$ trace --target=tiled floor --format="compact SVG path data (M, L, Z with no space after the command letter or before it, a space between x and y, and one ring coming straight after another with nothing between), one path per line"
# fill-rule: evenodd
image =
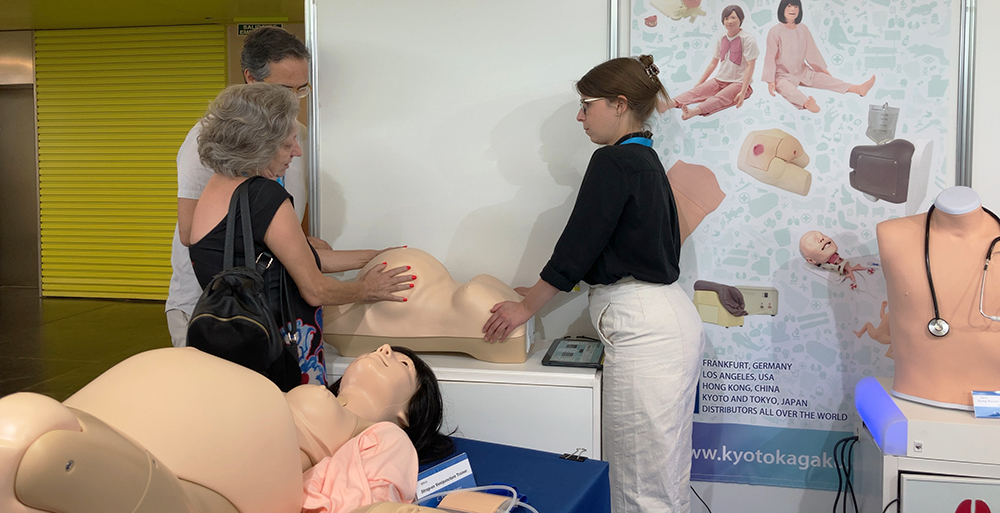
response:
M0 397L19 391L38 392L62 401L110 367L128 357L144 350L170 346L170 340L166 325L163 302L149 301L123 301L80 299L40 299L37 289L0 287Z

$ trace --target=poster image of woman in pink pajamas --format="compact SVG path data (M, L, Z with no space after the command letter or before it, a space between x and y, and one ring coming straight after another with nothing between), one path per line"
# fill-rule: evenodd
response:
M661 113L670 108L681 108L683 121L700 115L706 116L732 106L741 107L745 99L753 93L750 85L759 51L755 38L748 32L740 29L744 18L743 10L738 5L729 5L723 9L721 19L727 33L718 40L713 58L695 87L670 99L660 102L659 109ZM718 66L719 70L714 78L708 79ZM691 106L692 103L701 103L697 106Z
M826 64L808 28L801 24L802 16L801 0L781 0L777 12L778 23L769 30L766 41L765 60L761 79L768 83L768 91L773 97L776 91L796 107L816 113L821 109L813 96L807 96L799 90L799 86L830 90L842 93L854 93L864 97L874 84L875 76L860 84L850 84L832 76L826 68Z

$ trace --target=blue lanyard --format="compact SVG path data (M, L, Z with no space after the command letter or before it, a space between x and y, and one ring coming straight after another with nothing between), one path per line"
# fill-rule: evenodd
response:
M621 145L632 144L639 144L648 147L652 147L652 140L649 138L638 136L627 139L621 143Z

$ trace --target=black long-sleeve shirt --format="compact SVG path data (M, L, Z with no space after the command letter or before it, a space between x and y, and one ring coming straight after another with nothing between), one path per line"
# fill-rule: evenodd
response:
M646 282L669 284L677 280L679 273L680 232L673 195L661 162L653 149L641 144L620 144L636 134L628 134L613 145L600 148L594 152L582 182L573 211L549 261L539 274L542 279L562 291L570 291L581 279L589 284L611 284L629 275Z

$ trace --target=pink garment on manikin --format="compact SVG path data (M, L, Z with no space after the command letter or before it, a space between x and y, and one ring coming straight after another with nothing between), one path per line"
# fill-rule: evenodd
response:
M388 422L380 422L368 428L345 444L331 457L325 458L303 474L303 486L305 498L302 508L302 513L338 513L349 512L359 507L382 501L412 503L415 497L418 471L418 459L415 449L404 431L396 425Z
M794 79L801 79L808 72L815 68L826 69L826 64L809 30L805 25L799 24L793 29L783 24L777 24L770 29L766 37L765 59L761 79L765 82L773 82L782 75Z
M776 92L801 110L809 97L799 90L799 86L835 91L844 94L851 85L826 73L814 70L819 69L826 70L826 64L807 27L799 23L794 29L782 24L777 24L769 30L766 42L765 60L761 78L765 82L774 83Z

